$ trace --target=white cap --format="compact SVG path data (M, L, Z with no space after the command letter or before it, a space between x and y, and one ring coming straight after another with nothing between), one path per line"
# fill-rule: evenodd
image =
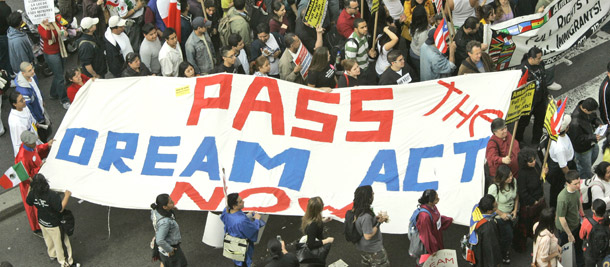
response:
M560 132L562 132L566 130L570 124L571 122L571 116L567 114L565 115L564 115L562 123L560 127Z
M126 20L122 19L118 16L111 16L108 23L110 28L117 27L125 26L126 24Z
M81 21L81 25L80 25L82 29L88 29L95 25L99 23L99 19L98 18L84 17Z

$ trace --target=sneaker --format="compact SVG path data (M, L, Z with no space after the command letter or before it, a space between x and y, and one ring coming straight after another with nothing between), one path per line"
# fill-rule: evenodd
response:
M49 258L51 263L52 262L53 262L57 260L55 257L51 257Z
M509 254L507 253L503 258L502 260L503 264L509 265L511 262Z
M547 86L547 89L555 91L561 90L562 88L563 87L559 84L555 82L551 83L553 84Z
M33 231L33 233L34 235L39 237L43 239L45 238L43 236L41 230L35 230L37 231Z
M66 102L62 104L63 108L66 110L68 110L71 105L69 102Z
M74 263L69 267L79 267L82 265L79 263Z

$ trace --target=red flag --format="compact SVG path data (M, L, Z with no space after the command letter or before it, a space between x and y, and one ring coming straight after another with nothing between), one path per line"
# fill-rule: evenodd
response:
M157 0L157 7L159 14L163 21L166 27L170 27L175 29L178 40L181 40L181 25L180 8L177 0Z
M517 88L518 88L526 84L528 79L529 74L529 70L527 68L526 71L523 75L519 81Z

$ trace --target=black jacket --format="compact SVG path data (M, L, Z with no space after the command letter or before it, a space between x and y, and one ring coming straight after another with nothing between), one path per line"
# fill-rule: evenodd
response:
M580 106L584 100L578 103L572 114L572 120L569 127L568 133L575 152L579 153L583 153L591 149L595 145L597 141L596 136L594 133L594 127L595 127L602 122L597 118L595 113L588 115L581 110Z
M249 62L251 62L255 61L258 57L262 55L261 49L266 47L266 43L265 45L261 40L257 38L251 43L250 52L249 56L250 56ZM279 33L274 32L269 34L272 35L268 38L275 38L281 52L280 53L280 57L274 59L279 61L279 59L285 50L285 46L284 39Z
M475 267L497 267L502 261L502 257L500 249L498 232L496 222L492 219L487 222L483 224L477 229L475 231L478 236L478 244L472 247L475 255L476 262Z
M602 120L604 124L609 124L610 122L610 113L609 115L610 107L610 77L606 76L601 85L599 91L599 108L601 120Z
M545 65L543 61L538 65L530 65L527 60L523 60L520 68L522 72L522 76L527 70L528 74L527 82L533 81L536 83L536 87L533 102L532 100L532 105L540 104L541 103L546 103L546 99L548 98L548 91L546 81L546 76Z
M405 65L402 69L402 75L400 75L389 67L381 74L379 82L379 85L398 85L397 80L399 79L408 73L409 73L412 79L413 80L409 83L414 82L416 82L417 75L415 75L415 73L411 67L405 61Z
M104 53L104 46L99 44L101 43L98 40L95 36L86 34L82 34L81 38L77 40L78 48L78 58L80 62L82 73L89 77L93 77L87 70L85 66L89 65L93 68L95 72L103 78L107 72L106 59Z
M124 63L124 59L121 53L121 49L118 43L113 44L109 42L105 37L104 39L104 44L106 52L106 56L108 68L112 74L116 77L121 77L121 72L123 68Z
M150 76L151 74L150 70L142 63L140 66L140 72L137 72L133 69L128 66L126 66L121 75L121 77L127 77L146 76Z
M543 193L542 184L540 178L540 173L533 167L526 167L519 170L519 176L517 180L517 185L519 196L520 204L526 206L530 206L543 197Z

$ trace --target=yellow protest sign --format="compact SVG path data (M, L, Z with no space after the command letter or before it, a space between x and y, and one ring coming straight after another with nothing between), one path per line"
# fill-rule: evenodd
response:
M550 134L553 133L552 129L551 122L555 113L557 110L557 105L554 100L550 99L545 116L544 122L544 126L549 134L550 139L557 141L557 135Z
M534 82L530 82L525 85L517 90L513 91L509 108L507 115L505 120L507 124L512 123L518 120L522 116L529 115L531 111L532 107L532 103L535 92L536 85Z
M328 1L324 0L310 0L304 19L309 25L315 28L319 25L321 25L325 17L327 5L328 5Z
M373 0L371 5L370 8L370 12L371 14L377 12L379 8L379 0Z
M176 97L177 97L189 94L190 92L190 86L186 85L187 86L180 87L175 89L175 93Z

